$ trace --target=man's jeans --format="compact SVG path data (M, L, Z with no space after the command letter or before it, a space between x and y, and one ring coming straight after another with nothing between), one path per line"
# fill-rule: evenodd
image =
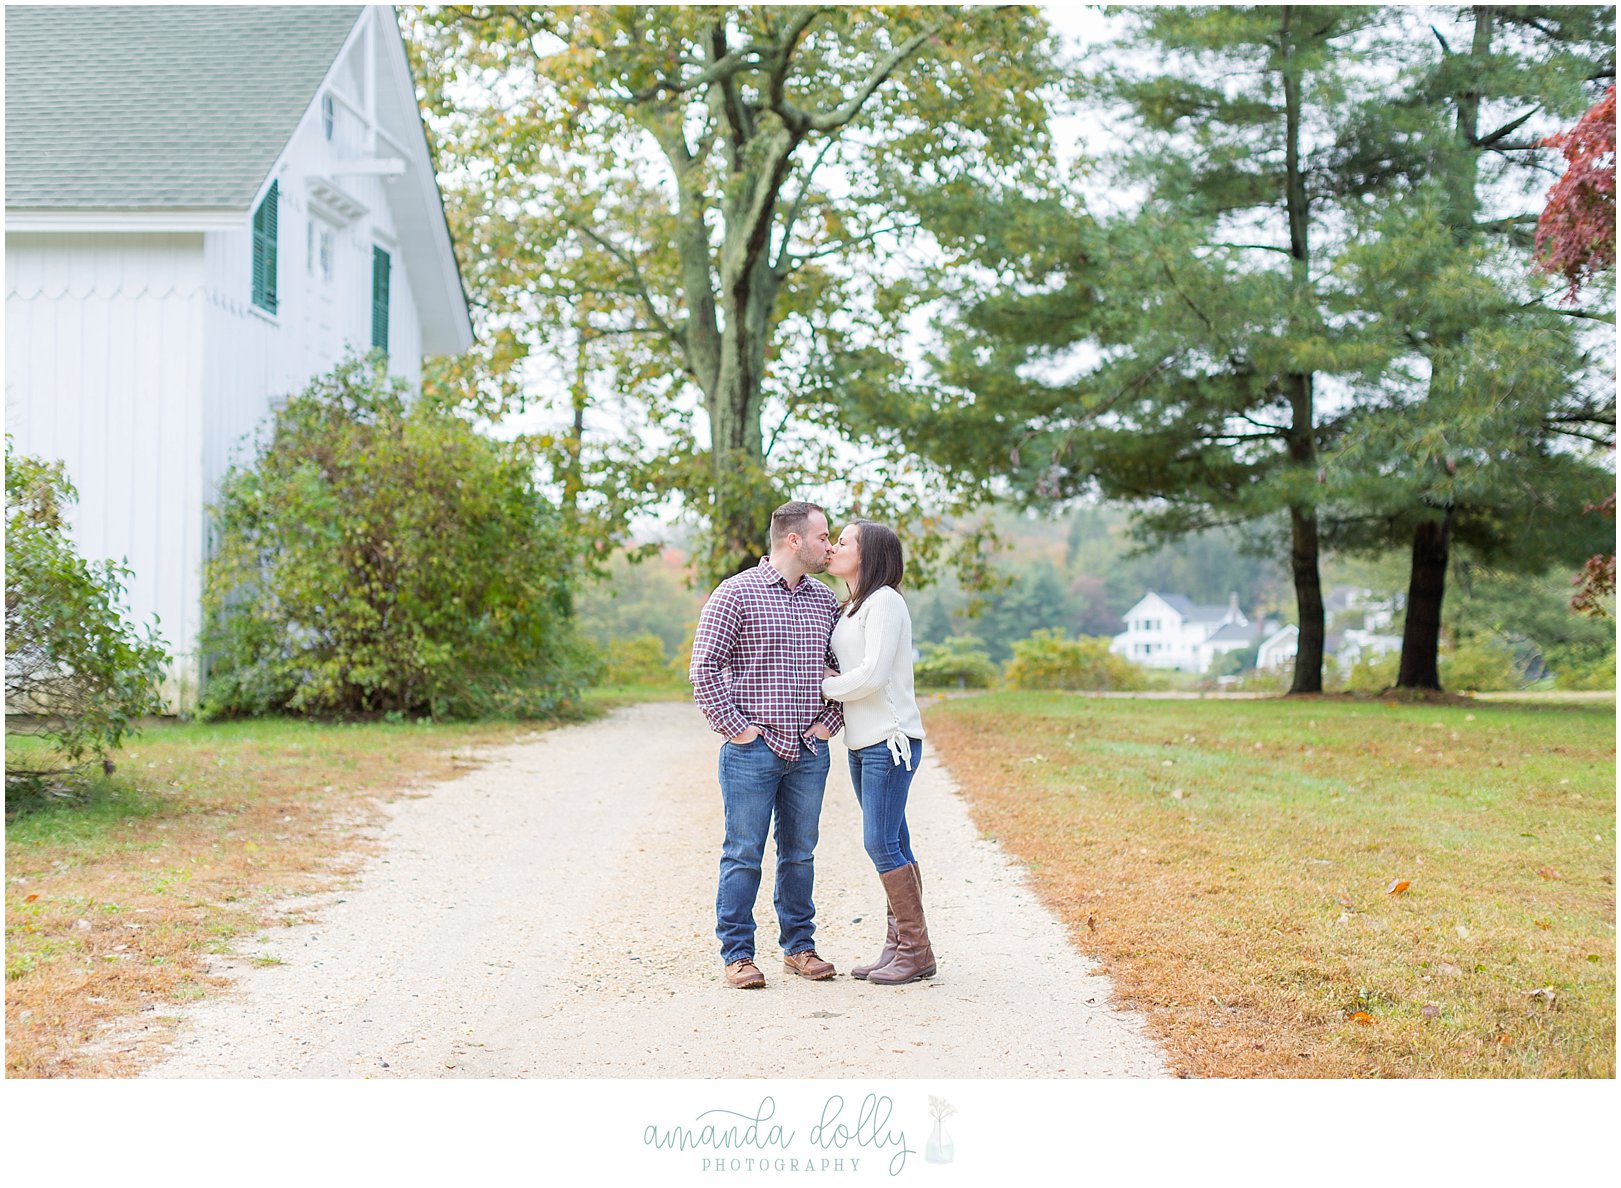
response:
M910 785L923 753L923 740L911 739L911 768L895 761L886 741L849 751L848 757L852 782L863 816L863 845L879 874L917 862L911 848L905 813Z
M788 956L814 947L813 860L829 763L829 743L820 740L814 754L801 742L799 760L791 764L778 757L760 737L745 745L723 742L719 759L719 776L725 815L725 838L721 855L716 906L718 936L724 963L755 956L753 911L761 878L761 862L774 815L777 864L774 903L780 926L779 944Z

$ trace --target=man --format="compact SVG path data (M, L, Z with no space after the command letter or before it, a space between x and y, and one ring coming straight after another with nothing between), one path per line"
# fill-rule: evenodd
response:
M739 989L760 988L766 981L754 961L754 913L766 839L775 815L777 864L774 898L786 971L815 981L833 977L837 971L814 950L813 857L829 763L827 742L842 725L842 710L821 695L821 680L828 666L837 667L829 643L839 604L828 587L806 575L824 572L833 552L824 510L797 500L780 506L771 516L770 552L755 568L722 581L705 604L697 627L689 673L695 696L712 729L724 737L718 766L725 822L716 907L717 931L728 984Z

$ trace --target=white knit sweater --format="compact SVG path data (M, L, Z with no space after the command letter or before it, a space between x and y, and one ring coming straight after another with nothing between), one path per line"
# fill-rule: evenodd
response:
M912 664L912 626L905 600L896 589L885 586L866 598L854 616L842 612L832 632L831 645L841 670L840 675L823 679L822 690L827 699L843 702L847 747L856 749L887 742L896 762L911 767L910 738L923 739L925 735L914 692Z

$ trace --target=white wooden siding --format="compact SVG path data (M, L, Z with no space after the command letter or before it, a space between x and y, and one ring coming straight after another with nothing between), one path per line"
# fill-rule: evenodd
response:
M177 660L168 695L182 701L195 689L195 637L200 625L203 236L177 234L8 234L6 241L6 426L21 453L63 462L81 497L71 516L74 543L90 559L127 560L133 571L128 602L136 623L159 615L161 632Z

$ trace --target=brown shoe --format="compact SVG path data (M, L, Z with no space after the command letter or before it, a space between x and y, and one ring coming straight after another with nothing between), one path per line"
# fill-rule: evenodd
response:
M854 979L866 980L872 970L884 967L892 961L898 948L898 939L895 915L891 910L887 914L887 925L886 938L880 954L872 964L852 967L850 973ZM919 897L921 903L921 873L919 864L913 863L911 868L919 886Z
M786 956L784 960L784 965L786 970L811 980L824 980L835 976L836 970L832 964L820 958L814 950L807 950L800 953Z
M760 988L765 986L765 979L751 958L744 958L726 965L726 978L732 987L742 989Z
M898 937L896 956L888 965L871 971L867 979L869 984L898 985L934 976L937 971L921 903L921 885L913 866L909 865L879 874L895 918Z

